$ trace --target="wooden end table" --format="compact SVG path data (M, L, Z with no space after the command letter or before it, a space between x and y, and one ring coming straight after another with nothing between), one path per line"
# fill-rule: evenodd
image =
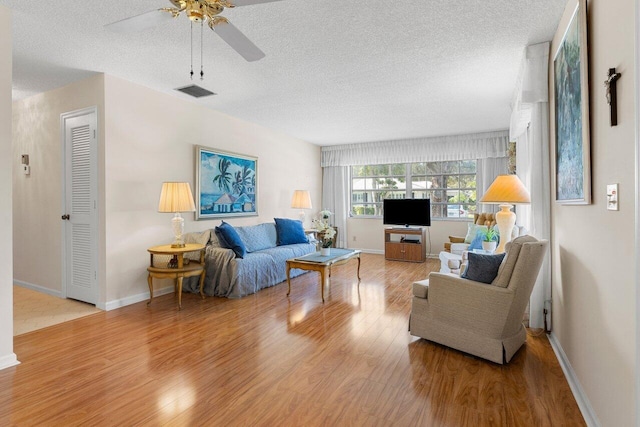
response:
M294 268L305 270L320 272L321 278L321 293L322 301L324 304L324 293L325 283L331 276L331 269L333 265L338 265L343 264L352 259L357 259L358 264L357 268L358 288L360 283L360 277L359 273L361 260L360 259L361 250L352 250L346 251L338 249L332 249L331 251L337 254L333 256L329 256L326 260L318 261L314 261L306 260L302 257L290 259L286 260L286 271L288 287L287 297L291 292L290 270ZM320 256L320 251L310 255Z
M148 284L150 292L150 298L146 305L150 304L153 298L153 278L162 279L174 279L174 288L178 295L178 309L181 310L182 286L184 277L200 276L199 285L200 296L204 299L203 287L205 274L204 251L206 245L200 244L187 244L182 248L174 248L169 245L154 246L148 249L150 256L150 266L147 268L148 272ZM154 266L154 255L159 255L170 256L170 260L165 267ZM184 254L190 252L195 252L200 250L200 262L190 261L186 265L184 261Z

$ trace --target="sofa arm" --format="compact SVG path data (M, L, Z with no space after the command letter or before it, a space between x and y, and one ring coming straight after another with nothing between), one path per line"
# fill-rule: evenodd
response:
M501 336L514 296L514 292L507 288L502 288L465 279L452 275L433 272L429 276L429 291L428 295L429 305L434 317L439 321L445 322L455 327L475 331L497 338Z

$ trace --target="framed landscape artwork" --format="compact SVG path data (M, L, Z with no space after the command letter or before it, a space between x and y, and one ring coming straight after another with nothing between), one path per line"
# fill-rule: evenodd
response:
M570 20L554 58L554 64L555 152L556 202L564 204L591 204L591 198L589 107L586 14L586 0L580 0Z
M257 158L218 150L201 146L196 146L196 220L240 216L250 216L257 215Z

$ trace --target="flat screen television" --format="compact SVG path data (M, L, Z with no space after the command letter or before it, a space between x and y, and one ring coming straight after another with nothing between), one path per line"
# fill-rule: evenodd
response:
M430 226L431 221L430 212L430 199L383 199L383 224L387 225L416 226Z

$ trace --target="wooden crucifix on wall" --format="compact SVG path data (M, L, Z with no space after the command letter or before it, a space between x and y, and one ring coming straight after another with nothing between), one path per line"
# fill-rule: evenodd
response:
M607 80L605 80L604 84L606 88L606 95L607 101L610 107L610 126L617 126L617 100L616 81L621 77L621 73L616 73L616 68L610 68L608 72Z

